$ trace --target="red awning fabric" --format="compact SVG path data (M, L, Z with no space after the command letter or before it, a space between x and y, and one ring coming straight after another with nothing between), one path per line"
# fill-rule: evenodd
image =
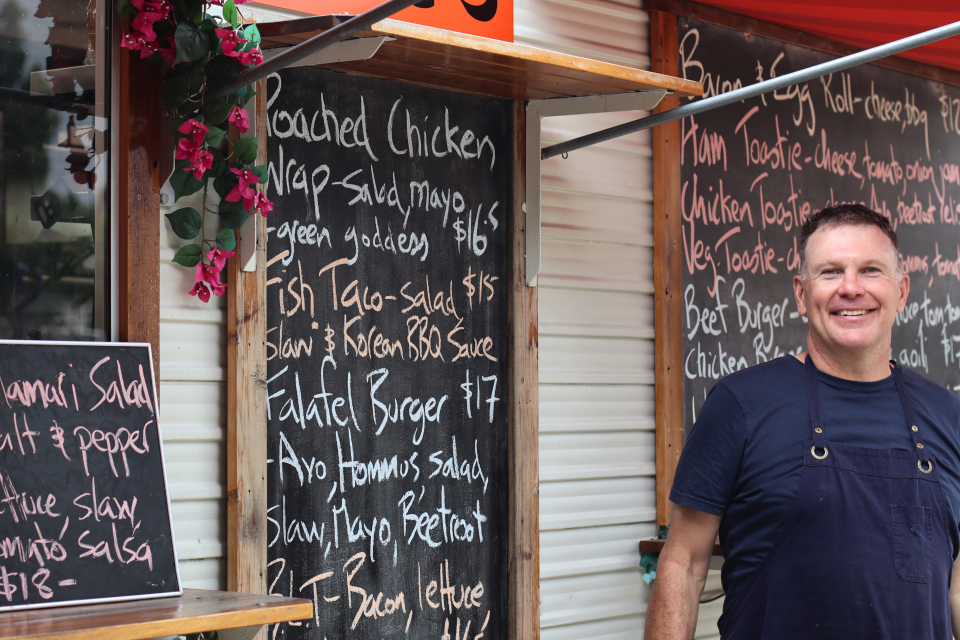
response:
M698 0L703 4L827 38L866 49L955 22L960 21L960 0L914 0L907 2L900 0L806 0L802 2L787 0ZM960 71L960 35L903 53L900 57L953 70Z

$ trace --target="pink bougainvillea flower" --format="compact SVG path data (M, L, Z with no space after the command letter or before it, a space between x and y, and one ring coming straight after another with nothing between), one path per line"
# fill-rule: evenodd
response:
M254 203L255 208L253 212L259 211L265 218L269 212L273 210L273 205L267 198L263 192L257 191L255 196Z
M226 196L225 200L231 202L238 202L242 197L244 208L248 211L252 211L255 202L257 191L249 185L260 183L259 177L247 169L238 169L231 167L230 170L239 177L239 183Z
M195 179L200 180L207 169L212 168L213 160L212 152L204 151L199 151L195 158L192 159L192 165L183 169L188 171L192 170L194 174Z
M197 145L201 144L206 134L210 129L196 119L191 118L186 121L177 128L180 133L191 136Z
M179 139L175 156L177 160L191 159L191 162L195 158L199 151L199 144L194 140L188 137Z
M239 60L241 64L249 66L251 64L255 66L260 64L263 60L261 51L255 47L249 51L241 52L239 56Z
M220 286L222 284L220 280L220 270L216 269L213 265L206 264L202 262L197 265L197 270L195 279L199 282L205 282L214 287Z
M226 284L220 284L212 287L212 291L214 295L221 296L225 294Z
M239 58L242 52L236 50L248 41L239 37L237 33L231 29L215 29L215 33L221 40L221 46L224 54L229 57L235 58Z
M229 123L236 126L241 133L246 133L250 128L249 117L247 111L240 107L234 107L230 112L228 119Z
M154 30L154 24L163 18L162 14L149 11L141 11L132 22L131 27L135 32L139 32L145 41L150 42L156 40L157 36Z
M206 285L202 282L198 281L190 292L188 293L193 296L197 296L202 302L207 303L210 298L210 292Z
M218 247L214 247L211 251L206 254L207 259L211 262L217 271L222 271L225 265L227 259L233 257L236 252L232 251L223 250Z

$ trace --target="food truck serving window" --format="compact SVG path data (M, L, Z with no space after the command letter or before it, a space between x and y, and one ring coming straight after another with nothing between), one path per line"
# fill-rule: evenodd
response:
M105 25L109 18L106 0L0 0L0 339L75 340L107 340L107 291L106 256L108 184L107 91L109 60Z

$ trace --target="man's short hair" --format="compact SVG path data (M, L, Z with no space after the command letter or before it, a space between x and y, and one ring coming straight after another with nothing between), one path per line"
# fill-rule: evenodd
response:
M804 280L806 276L806 250L809 239L818 230L822 228L833 228L841 226L865 226L872 225L882 230L891 242L896 256L896 273L898 280L904 273L904 266L900 255L898 238L889 219L861 204L845 203L822 209L806 220L801 227L798 249L799 259L799 277Z

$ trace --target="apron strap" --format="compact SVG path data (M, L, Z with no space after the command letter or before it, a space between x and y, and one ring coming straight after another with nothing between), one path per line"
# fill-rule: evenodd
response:
M929 465L929 454L926 450L919 432L918 422L914 410L911 399L906 389L895 363L891 361L891 369L901 400L909 431L914 443L919 460Z
M825 437L823 427L823 422L818 390L817 369L813 363L810 354L808 353L805 360L805 367L807 391L813 437L815 447L821 450L825 448Z

